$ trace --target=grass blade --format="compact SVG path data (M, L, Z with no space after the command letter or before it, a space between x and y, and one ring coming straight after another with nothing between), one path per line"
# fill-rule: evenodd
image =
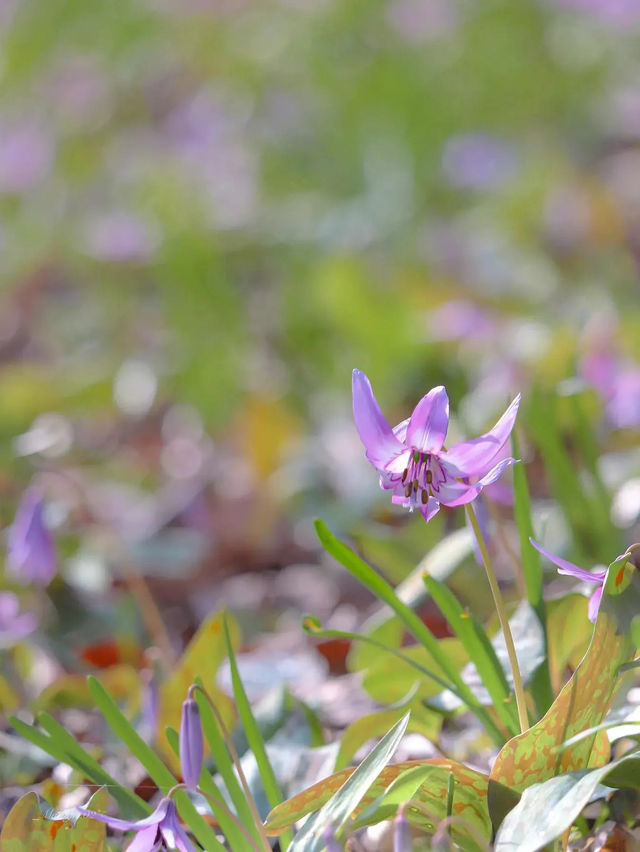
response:
M63 729L64 737L47 734L15 717L10 717L9 722L21 736L59 761L68 764L83 774L94 784L108 788L121 809L124 816L130 818L141 818L147 816L151 811L148 805L134 793L118 783L114 778L105 771L95 759L84 750L80 744ZM53 718L47 717L47 728L49 728L49 718L55 726L59 727Z
M516 709L512 701L509 687L504 671L495 651L483 627L474 616L468 614L448 587L425 574L423 580L432 598L465 648L476 668L493 702L495 711L509 734L514 735L520 732Z
M240 677L226 620L224 625L234 696L238 710L250 748L255 756L261 779L271 808L275 807L282 802L283 798L272 767L268 757L262 735L253 715L242 681ZM283 852L289 847L291 840L291 832L286 832L280 839L280 845Z
M441 650L437 640L415 612L399 600L392 587L351 550L332 534L323 521L318 518L315 522L316 532L325 549L380 600L392 609L416 639L423 644L436 662L449 679L447 687L456 693L483 724L496 743L500 745L504 744L504 737L485 708L480 704L462 679L460 673Z

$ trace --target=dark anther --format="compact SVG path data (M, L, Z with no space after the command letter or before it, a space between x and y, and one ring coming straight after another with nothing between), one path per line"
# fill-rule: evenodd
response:
M419 488L419 484L417 479L416 478L413 482L413 487L414 493L417 493Z
M431 470L426 471L426 480L427 484L431 484L433 480L433 474Z
M402 483L404 484L408 474L408 468L405 468L402 475Z
M412 484L410 482L409 484L405 486L405 497L407 498L410 496L412 488Z
M426 489L423 489L421 493L421 500L422 504L426 504L428 500L428 493Z

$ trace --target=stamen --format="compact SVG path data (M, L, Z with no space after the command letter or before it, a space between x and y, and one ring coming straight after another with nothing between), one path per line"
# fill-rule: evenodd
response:
M414 493L417 493L419 489L419 484L417 479L416 478L413 482L413 487Z
M426 480L427 484L431 484L433 481L433 474L431 470L427 470L426 475Z
M421 500L423 505L427 503L428 501L428 493L426 489L423 489L421 493Z
M402 476L402 480L401 480L403 484L405 483L408 473L408 467L404 469Z
M412 488L412 484L410 482L405 488L404 494L407 499L410 496Z

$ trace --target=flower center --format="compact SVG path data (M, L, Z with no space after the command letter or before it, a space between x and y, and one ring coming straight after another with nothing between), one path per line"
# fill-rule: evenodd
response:
M404 487L404 495L409 501L409 507L412 511L418 504L418 493L421 504L427 504L430 495L436 496L440 486L446 479L446 475L436 456L429 453L422 453L414 450L409 463L402 475L402 483Z

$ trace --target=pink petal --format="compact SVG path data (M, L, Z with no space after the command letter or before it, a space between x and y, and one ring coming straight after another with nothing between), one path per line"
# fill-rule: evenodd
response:
M588 610L588 617L591 622L596 622L597 617L601 602L603 591L603 585L600 585L593 593L589 601Z
M509 438L515 422L521 398L519 393L493 428L482 436L453 446L448 452L442 454L442 458L457 477L472 478L484 475L494 462L495 458Z
M156 827L166 816L170 801L166 796L159 803L155 810L148 816L142 819L135 821L124 820L91 811L82 807L78 807L78 811L84 815L105 823L112 828L125 831L130 830L139 831L151 827Z
M355 424L365 449L368 460L376 467L381 470L392 460L405 451L405 447L395 436L390 426L384 417L373 394L370 382L366 375L358 370L354 370L352 379L353 409Z
M440 503L435 498L430 496L426 504L424 505L420 504L420 511L427 522L433 518L438 512L440 508Z
M539 552L556 565L560 574L571 576L584 581L601 584L604 579L606 572L590 572L552 553L539 544L530 537L529 541Z
M459 482L456 480L450 480L441 484L436 488L434 485L433 489L437 496L437 500L444 505L452 507L463 505L468 503L477 497L483 486L476 484L470 485Z
M442 385L434 388L420 400L412 413L406 434L406 444L412 449L427 453L438 453L442 448L447 433L449 421L449 402L446 390Z
M138 833L132 842L127 848L126 852L158 852L162 846L162 840L156 840L158 834L158 830L157 826L152 826Z

